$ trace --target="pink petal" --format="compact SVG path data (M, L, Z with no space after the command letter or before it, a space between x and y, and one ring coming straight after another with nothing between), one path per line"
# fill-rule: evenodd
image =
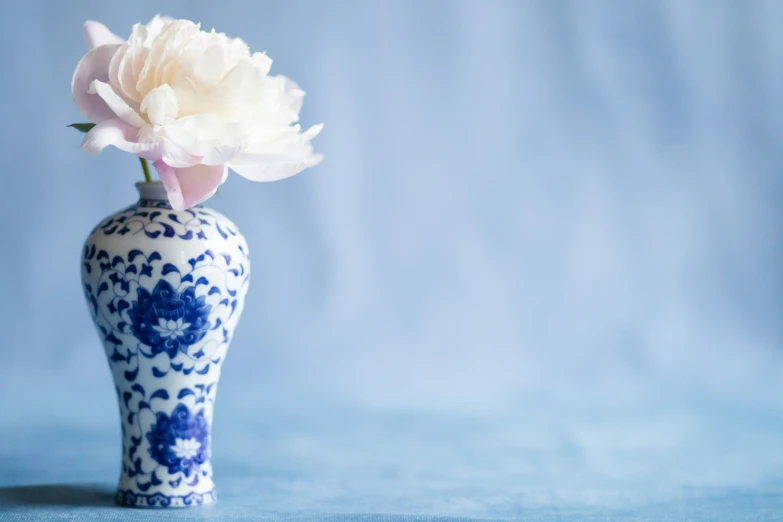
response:
M108 81L109 65L114 54L120 47L119 43L97 46L86 54L77 65L72 78L72 93L75 105L86 118L94 123L99 123L107 119L116 118L115 114L109 106L99 95L90 93L89 88L93 81L98 80L104 82Z
M82 148L89 154L97 154L109 145L113 145L119 149L147 159L158 160L160 155L159 145L152 143L137 143L137 129L117 117L100 123L88 132L82 143Z
M88 92L98 94L113 112L123 120L137 128L141 128L147 124L132 107L115 92L109 84L96 79L90 85Z
M122 43L126 40L111 32L105 25L95 21L90 20L84 23L84 36L88 51L101 45Z
M200 164L185 168L173 168L161 160L153 163L167 192L170 203L175 210L184 210L200 203L213 196L219 186L225 179L228 172L224 165L210 166Z

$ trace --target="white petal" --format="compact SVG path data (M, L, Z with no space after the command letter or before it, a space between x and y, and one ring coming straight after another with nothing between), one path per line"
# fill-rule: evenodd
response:
M119 85L119 66L122 59L129 50L129 45L124 42L114 54L110 62L108 73L108 83L111 85Z
M323 130L324 124L320 123L312 126L308 129L302 134L302 138L307 141L311 140L317 136Z
M226 56L223 48L219 46L215 45L210 47L198 58L193 73L194 80L206 84L215 84L221 79L224 73Z
M253 181L261 181L265 182L281 180L297 174L302 171L319 163L324 157L319 154L314 154L305 158L300 158L288 156L272 155L255 155L253 164L239 164L229 163L228 166L233 170L242 176Z
M199 163L205 165L223 165L241 153L245 147L245 135L240 126L234 123L225 124L217 117L199 114L180 118L175 121L160 127L156 127L154 132L155 136L154 140L161 140L164 144L164 159L167 164L179 168L190 166Z
M146 57L143 67L137 76L136 90L143 96L159 84L159 71L165 64L165 58L167 54L179 51L182 47L182 43L187 41L198 33L198 26L189 20L177 20L162 26L159 31L150 42L149 53Z
M106 103L118 117L133 126L139 128L147 124L134 109L114 91L111 86L104 82L99 80L94 80L90 86L89 92L98 94Z
M259 104L263 98L263 86L267 78L255 67L254 62L250 59L243 59L236 64L222 79L219 85L219 92L233 103L240 107L252 107Z
M239 155L244 149L245 145L230 145L216 144L205 150L201 162L202 164L215 166L218 165L223 165Z
M200 163L202 158L201 156L192 154L185 148L169 139L163 138L161 141L161 156L163 161L168 165L174 168L181 169L191 167Z
M159 145L154 143L138 143L136 135L137 129L118 118L102 121L86 134L81 146L89 154L98 154L106 147L112 145L119 149L147 159L156 160L160 158L161 154Z
M138 92L135 88L135 82L132 76L132 67L133 51L130 44L124 43L114 55L111 61L109 69L109 84L119 91L120 96L137 104L140 102Z
M305 93L298 85L298 84L289 78L281 75L276 76L282 83L282 87L285 101L291 110L298 115L303 104L303 100Z
M179 112L176 95L169 84L164 84L153 89L146 95L141 103L140 108L141 112L146 114L150 122L154 125L163 125L173 122L176 118Z
M296 125L280 129L276 128L268 129L263 129L255 134L242 154L232 162L241 165L255 162L254 156L267 156L271 155L303 157L312 155L312 146L309 142L318 135L323 128L323 124L316 124L304 132L300 132L300 126Z
M248 146L246 150L229 163L229 167L242 176L255 181L273 181L283 179L294 175L309 167L316 165L323 159L322 155L313 153L310 141L323 129L323 123L312 127L303 133L299 133L299 126L289 127L276 133L280 137L275 141L273 132Z
M271 69L272 59L268 57L265 53L256 52L252 54L252 59L255 66L262 75L267 75Z
M155 15L146 26L146 29L148 33L150 38L156 37L165 26L174 21L174 19L170 17L165 16Z

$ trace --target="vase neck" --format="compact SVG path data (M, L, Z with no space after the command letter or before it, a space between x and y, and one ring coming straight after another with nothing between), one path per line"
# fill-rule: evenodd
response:
M155 201L161 201L165 202L168 201L167 193L162 182L158 181L152 182L137 182L135 185L139 193L140 200Z

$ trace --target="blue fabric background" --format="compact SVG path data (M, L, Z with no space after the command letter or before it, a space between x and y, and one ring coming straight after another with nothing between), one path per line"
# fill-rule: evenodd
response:
M0 520L316 520L408 520L429 516L541 520L783 520L783 80L783 2L770 1L315 1L125 2L5 2L0 19L3 186L0 270ZM119 470L119 423L109 373L80 292L78 263L82 242L97 220L134 200L138 161L113 149L89 158L77 148L81 137L64 125L83 120L71 103L71 71L84 52L80 25L92 17L121 34L157 13L193 19L242 39L274 58L273 71L295 78L307 92L302 122L327 124L315 147L327 156L322 166L277 184L254 184L234 175L209 204L234 219L248 239L254 258L252 290L223 371L214 430L214 462L220 500L215 507L169 515L113 508L110 495Z

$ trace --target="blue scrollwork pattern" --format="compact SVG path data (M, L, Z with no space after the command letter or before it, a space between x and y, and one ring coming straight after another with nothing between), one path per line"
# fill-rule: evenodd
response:
M115 499L119 504L137 507L158 507L162 508L171 507L183 507L196 506L211 503L217 501L217 496L214 490L203 493L196 493L192 492L184 495L165 495L161 493L147 494L136 493L130 490L118 490Z
M122 421L123 455L117 499L120 504L145 507L178 507L210 503L216 499L212 478L210 433L213 406L221 365L240 314L249 281L249 259L246 242L234 225L218 213L200 206L186 211L173 211L166 202L143 200L99 223L86 242L81 262L85 297L103 343L115 383Z
M214 211L199 206L185 211L173 211L167 201L142 200L137 203L104 220L93 230L93 234L99 230L106 236L118 235L120 236L142 234L153 239L160 237L167 238L177 238L185 240L208 240L212 234L217 234L227 240L229 235L237 236L237 229Z

